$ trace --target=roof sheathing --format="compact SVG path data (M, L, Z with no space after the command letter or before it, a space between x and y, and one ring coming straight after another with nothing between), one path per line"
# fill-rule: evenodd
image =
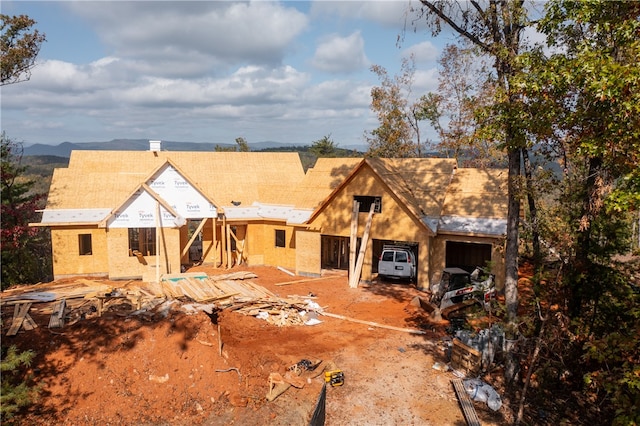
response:
M304 177L304 172L297 153L178 152L162 151L158 152L144 151L72 151L68 169L58 169L54 172L47 209L115 208L141 184L169 159L204 195L224 206L230 206L232 201L239 201L246 205L256 201L272 204L290 204L291 193L285 189L295 187Z
M454 216L474 218L507 218L508 202L507 181L508 173L507 169L480 169L462 168L457 170L447 192L441 216Z
M299 185L292 199L292 204L302 208L314 209L320 206L323 201L344 181L363 159L350 157L348 158L318 158L313 168L308 169L303 180Z
M342 188L346 186L363 167L369 167L373 172L387 188L410 213L424 225L435 231L423 220L427 216L440 216L445 197L446 191L456 166L456 159L433 159L421 158L401 159L369 158L360 162L329 195L322 202L311 217L310 221L314 220L331 201Z

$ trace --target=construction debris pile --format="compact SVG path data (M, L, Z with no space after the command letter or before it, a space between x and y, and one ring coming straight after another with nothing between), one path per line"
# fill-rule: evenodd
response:
M103 281L79 278L61 282L24 286L2 292L0 302L1 307L14 306L13 316L7 336L15 335L20 329L31 330L38 326L28 312L51 316L48 328L60 328L84 319L109 313L119 316L138 315L142 318L151 320L157 316L166 316L167 310L177 301L188 304L192 312L202 310L210 313L214 310L229 309L245 315L255 316L277 326L310 325L318 323L316 313L321 311L320 307L312 301L312 297L292 296L282 298L249 280L258 276L249 272L236 272L232 274L209 276L203 273L189 273L163 276L160 282L128 281L117 287Z

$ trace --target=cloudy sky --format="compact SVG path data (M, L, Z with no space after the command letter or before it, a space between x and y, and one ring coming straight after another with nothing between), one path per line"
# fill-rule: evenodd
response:
M417 6L417 0L369 1L259 1L247 2L225 1L74 1L2 1L2 14L13 15L25 14L37 21L36 28L47 35L30 81L1 87L2 130L12 139L26 144L103 141L120 138L199 142L230 143L242 136L250 143L269 141L307 145L329 134L338 146L366 145L363 134L379 125L370 110L370 90L381 82L369 68L375 64L385 67L391 77L399 73L402 58L414 53L417 69L412 92L422 94L437 88L437 59L445 43L453 41L444 35L435 40L425 28L415 30L404 18L410 4ZM398 46L399 35L405 38Z

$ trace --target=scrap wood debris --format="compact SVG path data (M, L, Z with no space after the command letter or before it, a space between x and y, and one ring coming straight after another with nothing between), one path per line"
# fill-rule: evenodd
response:
M304 359L299 362L289 367L284 375L277 372L270 372L268 379L268 391L266 395L267 401L271 402L288 390L292 386L299 389L304 387L306 383L310 383L310 380L321 375L324 371L335 369L335 364L331 361L324 362L319 359L310 360ZM317 368L322 364L323 368Z
M44 283L5 290L0 295L0 304L2 308L14 305L14 313L9 335L16 335L20 328L28 330L38 327L29 315L29 311L52 316L48 328L61 328L79 321L109 312L119 316L140 315L144 320L158 315L165 318L174 303L180 301L188 314L202 310L210 314L216 309L230 309L246 315L256 316L278 326L313 324L319 322L314 314L322 309L307 298L300 296L281 298L250 280L258 276L249 272L236 272L230 274L211 276L201 273L192 273L164 275L159 283L130 280L114 287L113 281L82 278L72 278L54 283ZM195 302L189 305L188 300Z
M322 308L316 303L310 300L302 298L289 298L285 299L257 299L244 303L230 307L230 309L243 314L257 317L277 326L308 325L314 325L321 322L317 320L317 313L322 311Z

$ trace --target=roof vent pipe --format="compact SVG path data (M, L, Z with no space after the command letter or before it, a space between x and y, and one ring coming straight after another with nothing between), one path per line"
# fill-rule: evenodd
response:
M149 141L150 147L150 151L155 152L161 151L161 141L159 140L151 140Z

